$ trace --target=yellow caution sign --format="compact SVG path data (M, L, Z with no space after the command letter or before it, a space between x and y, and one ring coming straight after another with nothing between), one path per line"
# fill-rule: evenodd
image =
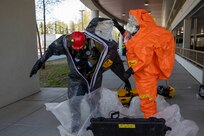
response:
M129 60L128 62L128 66L131 67L135 65L136 63L137 65L137 61L135 60Z
M118 127L121 128L136 128L136 125L134 124L118 124Z
M150 101L154 99L148 94L142 94L144 95L140 95L139 98L142 99L149 99Z
M103 67L106 68L110 67L113 63L113 61L109 59L108 59L104 62Z

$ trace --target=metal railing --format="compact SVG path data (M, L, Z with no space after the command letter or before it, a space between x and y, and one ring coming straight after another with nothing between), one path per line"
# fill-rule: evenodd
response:
M176 54L177 54L192 62L201 67L204 68L204 52L190 49L182 48L177 47L176 50Z

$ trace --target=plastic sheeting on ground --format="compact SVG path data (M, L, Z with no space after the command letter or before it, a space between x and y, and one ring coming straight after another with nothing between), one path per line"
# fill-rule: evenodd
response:
M90 124L90 119L94 117L101 117L110 118L111 113L118 111L120 112L120 118L126 117L135 118L139 118L143 117L143 113L140 111L139 104L139 97L134 97L131 102L129 107L124 107L118 99L116 92L110 90L105 88L101 88L88 95L82 96L78 96L69 100L59 103L45 103L47 111L51 111L60 122L62 124L58 128L60 132L61 136L94 136L90 130L88 132L86 129ZM160 118L164 118L166 121L166 125L172 128L172 131L167 131L166 136L196 136L198 132L198 126L192 121L183 119L180 113L179 107L177 104L169 105L162 96L157 96L157 103L158 113L153 116Z

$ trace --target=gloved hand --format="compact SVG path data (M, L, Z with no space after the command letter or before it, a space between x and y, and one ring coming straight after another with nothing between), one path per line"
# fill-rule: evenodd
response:
M30 73L30 77L31 77L35 74L36 74L39 69L40 69L43 64L40 60L38 60L33 67Z
M112 20L114 24L115 27L120 26L120 25L116 19L114 17Z
M128 80L131 75L135 73L134 72L131 66L127 71L123 74L124 78Z
M129 81L127 80L125 83L124 89L126 89L128 91L132 90L131 89L131 85Z
M119 30L121 34L124 34L125 32L125 28L124 30L123 26L121 26L115 18L111 20L113 21L115 27Z

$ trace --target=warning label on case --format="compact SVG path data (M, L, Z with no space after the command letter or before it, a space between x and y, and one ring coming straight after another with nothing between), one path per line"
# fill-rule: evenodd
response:
M134 124L118 124L118 127L121 128L136 128L136 125Z

